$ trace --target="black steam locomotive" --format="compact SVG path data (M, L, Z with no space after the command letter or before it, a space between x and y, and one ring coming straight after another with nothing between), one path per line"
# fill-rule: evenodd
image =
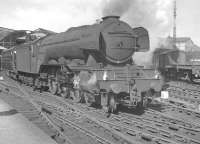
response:
M181 80L186 81L193 83L199 83L200 75L200 51L185 51L181 50L176 47L172 49L171 49L163 47L162 48L158 48L154 51L153 58L153 64L162 74L165 78L167 80L173 80L177 81Z
M148 91L160 91L161 87L162 81L153 77L148 76L146 70L133 64L132 57L135 52L144 52L149 50L149 39L148 32L142 27L132 29L127 23L119 20L119 17L115 16L109 16L104 18L101 22L96 24L70 28L65 32L51 35L23 43L3 52L2 57L3 68L9 71L10 76L22 82L33 86L37 89L43 90L47 89L54 94L58 94L64 97L69 97L76 101L84 101L89 104L93 102L105 107L109 107L113 111L117 110L118 103L130 107L143 105L145 100L151 95Z

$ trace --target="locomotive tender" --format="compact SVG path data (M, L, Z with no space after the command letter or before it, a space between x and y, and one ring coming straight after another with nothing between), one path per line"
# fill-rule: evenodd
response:
M41 90L47 88L50 92L59 94L65 97L70 97L75 101L83 100L87 103L94 102L102 106L111 108L112 111L116 110L119 103L130 107L142 105L144 100L152 94L148 91L160 91L162 85L162 81L153 77L149 77L143 68L133 64L132 57L135 52L144 52L149 50L149 38L147 30L141 27L132 29L127 23L120 21L118 16L106 16L100 23L71 28L64 32L47 36L36 40L26 42L11 49L4 52L2 60L6 64L9 54L12 71L10 67L10 75L17 80L27 83Z

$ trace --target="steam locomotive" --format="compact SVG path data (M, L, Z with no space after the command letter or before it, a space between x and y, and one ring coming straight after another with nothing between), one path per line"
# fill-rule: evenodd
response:
M134 64L132 57L135 52L144 52L149 50L149 38L148 31L141 27L132 29L127 23L120 21L118 16L108 16L103 18L101 22L91 25L87 25L71 28L64 32L51 35L30 41L27 41L3 52L2 59L3 68L9 71L9 75L13 78L21 82L31 85L36 89L44 90L48 89L51 93L56 94L73 99L75 102L82 101L86 102L88 104L95 103L101 106L108 108L112 111L115 111L119 105L124 105L130 107L139 107L144 105L149 97L151 97L155 91L160 91L162 86L162 81L153 75L149 76L149 72L142 67Z
M164 48L159 48L155 50L153 56L153 63L156 68L160 71L167 81L168 80L178 80L185 81L193 83L199 83L200 75L200 63L199 58L200 52L198 51L183 51L177 48L172 49Z

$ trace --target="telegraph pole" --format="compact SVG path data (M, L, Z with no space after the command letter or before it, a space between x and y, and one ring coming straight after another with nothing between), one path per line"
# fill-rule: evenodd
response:
M176 23L177 11L176 0L174 0L173 5L173 48L176 49L177 48L176 45ZM178 73L179 70L178 65L178 58L176 61L176 72Z
M176 4L176 0L174 0L174 4L173 17L173 45L175 49L176 47L176 23L177 11L176 13L177 9Z

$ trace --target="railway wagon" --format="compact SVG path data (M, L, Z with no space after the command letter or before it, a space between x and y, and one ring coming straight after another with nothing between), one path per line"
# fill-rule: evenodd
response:
M145 100L152 94L151 92L160 90L162 85L162 81L153 77L148 77L145 73L145 69L142 68L133 64L132 57L135 52L144 52L149 50L149 38L148 31L141 27L132 29L127 23L119 20L119 17L115 16L104 17L99 24L87 25L79 27L71 28L64 32L48 36L16 46L16 66L15 70L16 78L20 81L31 85L41 90L47 89L54 94L59 94L64 97L70 97L75 101L84 101L88 103L94 102L102 106L111 107L112 111L116 110L118 104L122 104L131 107L142 105Z
M200 52L198 51L182 51L178 49L158 49L154 52L153 61L154 66L158 68L163 74L168 79L181 80L179 79L186 80L191 81L191 82L199 79L200 77Z

